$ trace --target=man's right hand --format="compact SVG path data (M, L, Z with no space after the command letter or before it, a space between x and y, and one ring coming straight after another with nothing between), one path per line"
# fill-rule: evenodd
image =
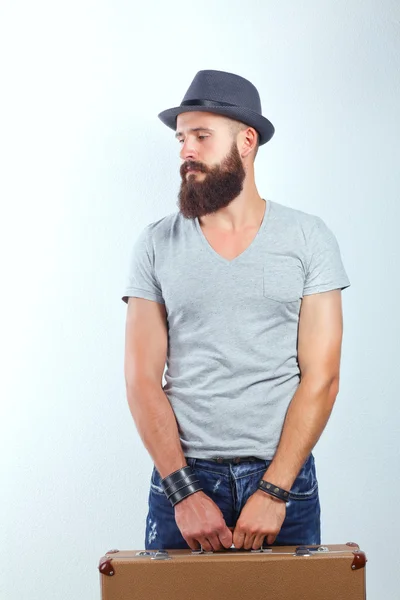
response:
M221 510L213 500L202 491L199 491L192 494L175 505L175 518L177 525L180 530L182 535L192 550L198 550L200 543L205 551L212 551L221 550L223 547L230 548L233 542L233 532L227 526Z

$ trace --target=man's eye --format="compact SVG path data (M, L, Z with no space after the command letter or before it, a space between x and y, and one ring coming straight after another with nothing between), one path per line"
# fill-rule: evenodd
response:
M197 135L198 139L204 139L209 137L211 137L206 135L204 136L199 135L198 137ZM178 141L179 143L183 142L183 139L179 139Z

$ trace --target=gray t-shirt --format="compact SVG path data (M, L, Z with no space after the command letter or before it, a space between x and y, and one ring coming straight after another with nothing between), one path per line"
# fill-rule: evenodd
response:
M302 296L350 286L335 236L320 217L268 200L265 215L259 231L248 248L233 260L227 260L217 253L208 242L197 219L187 219L178 211L146 226L135 241L131 255L124 302L132 295L165 304L167 316L168 338L167 366L163 388L176 416L182 449L185 456L204 458L243 456L255 456L268 460L273 459L279 440L287 409L301 380L297 357L297 342L299 314Z

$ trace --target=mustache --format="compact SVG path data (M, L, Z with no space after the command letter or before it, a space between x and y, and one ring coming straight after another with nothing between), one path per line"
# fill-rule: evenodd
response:
M185 174L189 169L191 169L203 172L207 172L207 168L202 165L193 161L188 161L184 163L183 163L180 168L181 174Z

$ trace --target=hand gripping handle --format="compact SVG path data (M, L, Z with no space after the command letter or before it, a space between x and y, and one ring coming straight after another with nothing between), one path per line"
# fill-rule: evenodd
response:
M209 553L232 553L240 551L241 552L262 552L262 551L271 548L265 543L266 537L265 535L262 543L261 548L258 550L249 549L249 550L242 548L236 548L233 543L230 548L224 548L220 550L214 551L215 550L208 551L204 550L204 549L200 543L200 548L196 550L192 550L192 553L196 554ZM232 532L234 529L234 527L230 526L228 527Z

